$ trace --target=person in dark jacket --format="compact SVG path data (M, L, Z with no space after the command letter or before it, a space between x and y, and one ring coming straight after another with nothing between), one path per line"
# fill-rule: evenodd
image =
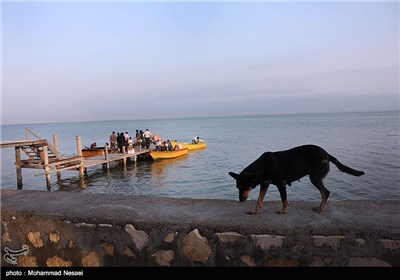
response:
M122 148L125 144L125 140L124 133L122 132L117 136L118 148L120 153L122 153Z

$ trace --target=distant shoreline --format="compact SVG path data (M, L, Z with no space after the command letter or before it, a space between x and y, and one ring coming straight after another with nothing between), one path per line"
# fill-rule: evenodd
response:
M108 122L119 121L123 122L128 121L153 121L166 120L205 119L212 119L235 118L241 118L264 117L287 117L299 116L326 115L349 114L368 114L391 113L395 113L400 114L400 109L398 110L389 110L367 111L349 111L327 112L321 112L291 113L262 114L231 115L211 116L203 116L185 117L155 118L131 119L121 119L99 120L70 121L60 122L48 122L26 123L21 123L5 124L1 123L1 126L26 125L34 125L57 124L82 123L103 122Z

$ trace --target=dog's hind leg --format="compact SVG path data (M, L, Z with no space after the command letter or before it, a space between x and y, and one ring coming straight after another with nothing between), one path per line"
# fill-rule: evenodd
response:
M327 165L324 161L321 165L312 167L310 170L310 175L309 175L311 183L320 191L321 197L321 202L319 206L312 209L319 213L323 210L323 208L327 201L330 193L325 187L322 181L323 178L325 177L329 170L329 162Z
M282 209L275 211L275 213L280 214L286 214L288 205L286 189L286 185L284 183L283 185L277 186L281 197L282 205Z
M269 185L270 184L266 183L260 185L260 191L255 208L254 209L247 212L249 214L257 214L258 209L259 209L263 207L263 201L267 192Z
M320 183L313 183L318 189L320 191L321 195L321 202L319 206L320 207L314 207L313 210L319 213L322 212L323 209L326 203L330 193L329 190L326 189L322 181L318 182Z

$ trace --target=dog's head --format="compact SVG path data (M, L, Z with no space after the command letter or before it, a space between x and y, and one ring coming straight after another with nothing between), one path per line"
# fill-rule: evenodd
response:
M248 197L250 192L254 189L257 184L256 185L256 180L255 176L247 172L243 172L239 174L237 174L233 172L229 172L229 175L235 179L236 181L236 187L239 191L239 201L242 202L246 201Z

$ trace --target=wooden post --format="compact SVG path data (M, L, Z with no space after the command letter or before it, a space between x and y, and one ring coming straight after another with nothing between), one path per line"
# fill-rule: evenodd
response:
M80 136L76 136L77 152L78 156L81 157L82 157L81 140ZM82 167L79 167L79 175L80 177L84 175L84 170L83 166L80 166ZM83 165L83 161L81 161L81 165L82 165Z
M126 159L125 150L125 146L122 146L123 161L123 165L126 166Z
M83 176L80 176L79 179L79 187L82 189L86 189L87 187L87 185L86 184Z
M23 182L22 180L22 176L21 159L21 152L19 147L15 147L16 168L17 182L17 189L22 189Z
M49 165L48 152L48 148L47 146L43 146L43 151L44 165L46 180L47 188L50 192L51 188L51 180L49 170L50 172Z
M108 146L107 143L104 147L105 154L106 166L107 170L109 170L109 166L108 151Z
M53 134L53 145L56 151L59 152L58 147L58 138L56 134L54 132ZM61 178L61 172L59 171L57 171L57 179L60 180ZM56 165L56 169L60 168L58 167L60 166Z

